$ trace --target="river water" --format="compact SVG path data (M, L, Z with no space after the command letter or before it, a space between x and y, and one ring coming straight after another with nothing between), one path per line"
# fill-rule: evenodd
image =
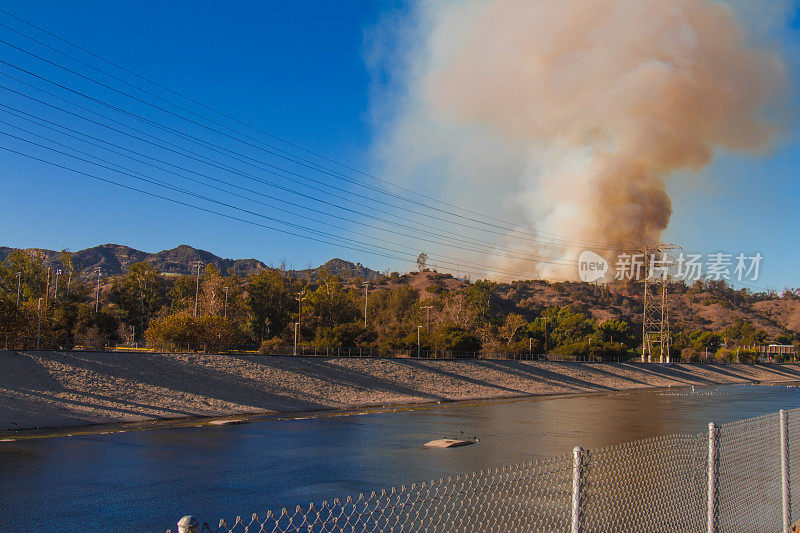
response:
M709 421L722 423L800 406L800 387L753 385L733 385L713 388L644 390L563 397L453 404L387 412L261 421L241 425L209 426L0 442L0 531L164 531L186 513L215 525L220 517L230 522L236 516L264 515L267 510L338 497L567 453L576 445L591 448L671 433L704 432ZM462 434L480 438L477 445L447 449L431 449L421 446L429 440Z

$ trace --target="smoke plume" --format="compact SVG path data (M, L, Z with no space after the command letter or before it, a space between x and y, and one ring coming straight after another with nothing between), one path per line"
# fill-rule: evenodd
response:
M634 248L658 241L673 212L665 181L680 170L697 171L711 162L716 150L755 151L767 146L777 129L765 112L781 95L786 81L785 67L778 54L753 44L729 5L707 0L489 0L418 4L395 44L405 52L393 69L395 93L379 87L391 114L375 118L389 124L379 149L388 175L414 181L434 179L436 188L428 190L458 203L485 211L497 203L496 214L520 224L496 245L573 261L585 245L609 256L611 248ZM562 278L575 278L575 266L535 265L508 254L494 262L494 268ZM530 232L568 237L573 245L539 244L518 238ZM486 203L487 194L499 201Z

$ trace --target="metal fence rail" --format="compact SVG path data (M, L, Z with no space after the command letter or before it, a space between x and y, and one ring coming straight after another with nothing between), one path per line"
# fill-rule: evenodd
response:
M119 351L123 352L136 351L144 351L162 353L196 353L242 355L307 356L354 358L394 357L430 359L495 359L533 361L596 362L639 362L639 356L610 357L527 353L495 352L468 352L448 350L410 349L399 349L370 346L330 346L306 343L295 346L289 345L272 345L263 347L255 344L230 344L215 342L143 342L121 341L96 338L51 337L0 337L0 349L30 351L37 350L60 351Z
M798 503L790 482L800 477L800 408L717 426L711 423L705 433L668 435L592 450L574 449L570 455L453 477L315 505L237 519L230 523L220 519L215 530L204 523L201 530L192 517L184 517L177 531L248 532L408 532L412 531L453 532L569 531L574 532L664 531L677 532L737 532L790 531L790 524L798 518Z

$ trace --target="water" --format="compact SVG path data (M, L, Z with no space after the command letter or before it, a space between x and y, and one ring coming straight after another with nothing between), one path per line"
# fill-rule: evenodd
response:
M384 413L256 422L242 425L210 426L44 439L0 443L0 531L162 531L190 512L213 525L217 520L294 505L504 465L565 453L577 445L590 448L670 433L704 431L709 421L722 423L800 406L800 387L737 385L713 388L630 391L555 398L451 405ZM447 449L429 449L422 446L427 440L458 435L460 431L480 438L478 445Z

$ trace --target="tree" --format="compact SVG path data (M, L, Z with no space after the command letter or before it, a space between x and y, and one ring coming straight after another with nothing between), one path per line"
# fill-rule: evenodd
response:
M416 263L420 272L421 272L425 271L427 263L428 256L426 253L422 252L423 253L420 253L416 261Z
M25 250L14 250L0 265L0 291L16 300L18 279L20 284L22 302L44 296L47 282L47 269L43 266L41 256L33 252Z
M147 343L156 346L163 344L178 346L185 343L195 344L194 349L221 350L238 347L246 341L246 336L237 323L229 319L215 315L194 316L187 311L177 313L152 320L146 333Z
M127 274L119 280L114 280L108 299L120 309L123 321L139 332L139 338L143 336L150 320L156 316L164 304L165 298L165 287L164 282L159 273L151 263L145 262L139 262L131 265Z
M435 349L447 351L466 353L474 353L481 351L481 343L479 338L472 332L464 328L453 326L446 326L435 331L432 337L432 345Z
M506 341L506 345L510 346L518 332L524 328L527 324L524 318L520 315L515 313L507 315L505 322L500 328L499 333L502 339Z
M0 339L6 339L24 335L26 328L26 317L21 307L16 306L15 301L11 297L0 295Z
M290 283L280 272L273 270L264 270L252 275L247 278L246 303L249 310L249 328L254 338L260 343L270 336L280 335L290 321L290 315L294 300L291 291Z
M170 306L173 311L188 309L192 307L194 300L196 288L196 281L194 276L187 276L183 275L176 278L169 292L170 302Z
M200 303L198 312L202 314L223 315L224 297L224 288L227 282L218 269L212 264L208 264L205 268L200 280L199 298Z
M339 277L331 274L324 270L320 270L317 275L318 288L307 297L308 304L312 313L312 319L317 327L332 327L354 321L360 314L352 296L342 284Z
M766 331L758 329L752 323L739 320L731 326L722 330L719 335L728 341L732 342L734 346L744 346L761 345L765 343L768 335Z
M615 319L608 319L597 327L599 337L602 342L614 342L623 344L628 347L633 348L635 344L635 336L631 327L627 322Z
M330 347L343 346L362 346L367 345L375 340L375 334L366 328L360 323L349 323L331 327L318 328L316 336L316 340L319 345Z
M493 292L495 287L494 283L488 280L478 280L469 287L464 292L468 305L473 309L480 323L484 323L489 321L491 317Z

